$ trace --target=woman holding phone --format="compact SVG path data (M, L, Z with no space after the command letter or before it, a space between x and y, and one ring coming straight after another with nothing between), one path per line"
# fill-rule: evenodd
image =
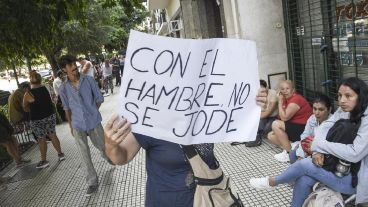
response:
M312 109L310 105L306 99L295 91L295 88L293 82L289 80L285 80L280 83L279 87L278 100L279 120L275 120L272 124L272 130L267 136L271 143L279 146L284 150L280 153L275 155L275 159L281 162L290 162L289 153L292 149L292 143L300 141L300 136L303 132L308 119L312 114ZM293 146L297 146L294 143Z

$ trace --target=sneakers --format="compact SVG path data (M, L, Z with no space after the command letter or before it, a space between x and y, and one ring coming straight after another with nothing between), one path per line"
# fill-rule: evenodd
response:
M49 165L49 163L46 159L45 161L41 161L37 164L36 168L38 169L42 169L48 167Z
M64 153L60 153L59 155L58 153L58 157L59 161L61 161L65 160L65 156Z
M249 180L250 186L256 189L261 190L273 190L275 187L270 186L269 183L269 177L267 176L268 177L258 178L252 178Z
M290 162L289 154L288 154L286 150L283 150L281 153L277 154L274 155L274 157L277 161L282 162Z
M21 162L26 163L30 163L31 161L32 160L28 159L21 158Z
M90 196L97 191L98 187L98 185L91 185L93 186L88 186L85 196L88 197Z
M293 150L298 146L299 142L300 141L296 141L296 142L291 143L291 150Z
M27 164L28 163L32 161L30 160L21 158L19 163L16 163L16 168L20 168Z

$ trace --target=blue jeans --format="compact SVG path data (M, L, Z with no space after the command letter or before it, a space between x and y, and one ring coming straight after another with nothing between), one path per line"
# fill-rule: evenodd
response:
M289 157L291 165L292 164L297 161L298 157L297 159L296 150L298 148L295 148L295 149L289 152Z
M276 183L277 185L291 182L295 182L293 192L292 207L300 207L311 192L312 187L316 182L320 182L326 185L330 188L338 192L345 194L356 194L356 188L353 188L351 183L352 179L351 174L343 177L338 177L333 173L322 168L318 167L312 163L312 159L310 157L298 161L289 166L283 173L275 177Z

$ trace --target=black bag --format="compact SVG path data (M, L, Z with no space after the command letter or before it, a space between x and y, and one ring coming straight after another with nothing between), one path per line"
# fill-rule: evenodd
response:
M223 171L218 164L216 169L210 169L197 152L193 145L186 146L182 146L184 152L192 168L196 185L193 207L245 207L239 197L240 196L236 197L231 189L230 184L230 178L224 175Z
M357 122L354 122L349 119L340 119L330 128L327 134L326 139L327 141L332 142L344 144L352 144L357 136L357 132L360 126L360 121L356 123ZM323 168L328 171L334 172L336 171L336 167L339 162L339 158L336 157L330 154L326 154L324 158ZM360 162L356 163L351 163L351 174L352 172L353 182L352 180L353 187L355 187L357 183L357 173L359 170L360 166ZM349 163L350 163L350 162L343 160L344 162Z

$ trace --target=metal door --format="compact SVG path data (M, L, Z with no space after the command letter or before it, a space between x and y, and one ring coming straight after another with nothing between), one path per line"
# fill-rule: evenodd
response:
M328 88L324 87L323 83L329 83L328 78L328 52L331 39L326 37L327 35L325 30L327 18L322 14L323 6L320 0L285 0L286 13L286 17L288 24L288 29L289 57L289 62L291 65L291 77L295 84L297 91L309 99L310 99L314 96L316 92L327 92Z
M338 84L343 77L356 76L368 82L368 0L283 0L288 42L290 76L295 82L297 90L310 100L316 92L326 92L331 98L336 97Z

